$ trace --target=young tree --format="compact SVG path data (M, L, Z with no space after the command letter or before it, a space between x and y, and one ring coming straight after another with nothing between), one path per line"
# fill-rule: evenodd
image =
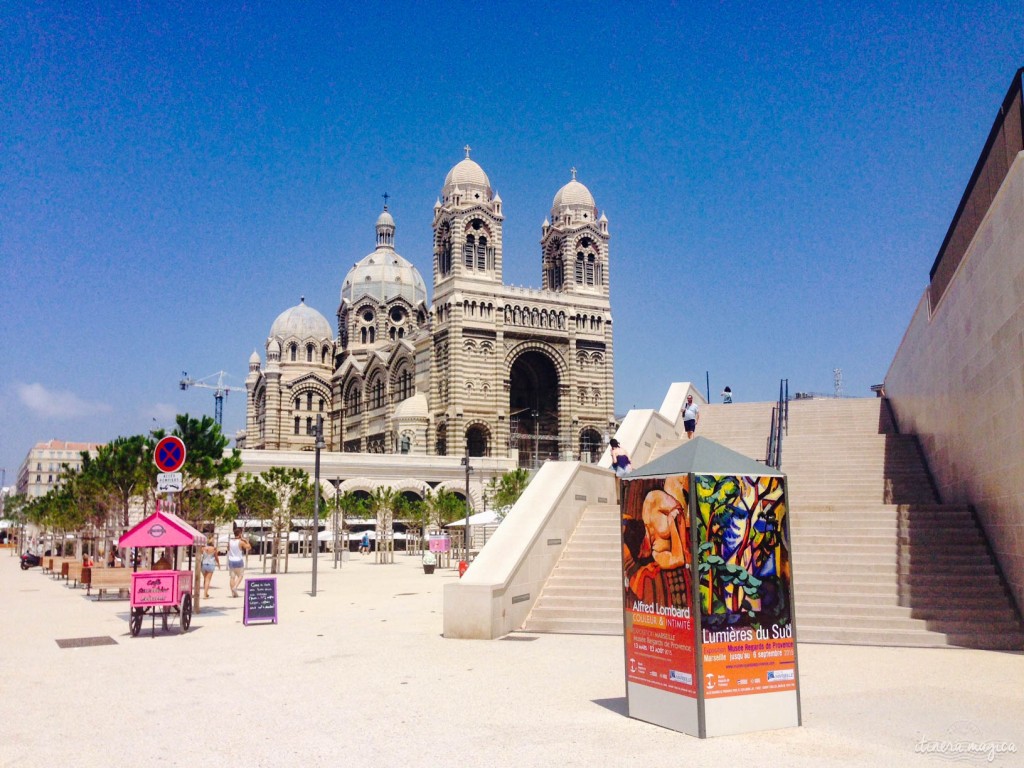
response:
M79 530L82 520L78 515L78 510L65 485L50 489L44 496L38 498L30 507L30 512L33 522L43 530L52 532L55 537L53 549L55 555L58 548L64 554L66 539L66 535L69 530Z
M233 517L249 520L266 520L270 519L277 504L277 499L273 492L263 481L260 476L254 476L248 473L241 473L235 477L235 485L232 502L230 506Z
M312 520L314 516L316 500L316 496L319 495L319 507L321 521L325 518L326 505L322 487L314 488L315 483L311 481L301 488L292 500L292 513L297 518ZM318 531L313 533L313 541L310 546L319 546ZM307 531L313 526L311 522Z
M66 520L68 532L73 531L78 534L79 539L83 539L87 536L94 538L96 534L106 524L111 504L111 496L108 489L101 484L98 479L83 469L72 469L64 463L60 489L66 508Z
M17 535L18 553L20 555L25 551L24 546L24 530L27 519L26 513L30 500L28 496L24 494L14 494L4 498L4 518L14 523L18 531Z
M276 501L275 506L270 515L274 545L272 556L271 573L278 573L281 540L287 542L291 527L295 498L309 483L308 475L303 469L291 468L273 467L260 474L260 478L273 495ZM286 544L285 551L285 572L287 572L288 549Z
M422 542L423 531L428 521L429 510L425 502L421 500L411 500L401 495L401 502L396 512L399 517L407 522L408 531L415 536L407 539L407 552L417 552Z
M369 513L366 499L359 495L351 491L347 491L338 495L337 502L342 514L343 519L341 536L344 543L344 533L347 528L347 522L354 518L364 519L369 517Z
M375 550L375 561L379 563L386 562L394 563L393 554L393 524L395 501L398 495L393 488L386 486L378 486L371 494L368 505L370 512L375 516L377 523L377 546Z
M492 479L488 486L495 507L500 510L507 510L516 503L532 479L529 472L523 468L517 468L503 474L499 479Z
M466 504L453 492L444 488L440 488L427 491L424 502L428 511L428 525L440 528L457 519L464 514Z

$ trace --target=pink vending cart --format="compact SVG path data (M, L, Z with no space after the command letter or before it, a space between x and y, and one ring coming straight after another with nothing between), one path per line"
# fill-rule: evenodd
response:
M129 628L132 635L137 636L141 630L144 615L148 613L153 617L153 629L154 635L156 617L160 615L165 631L171 616L179 616L179 628L182 633L189 629L192 615L192 585L193 575L190 570L177 570L178 547L206 544L206 536L175 515L158 510L125 533L119 540L118 547L161 548L174 551L175 568L167 570L137 571L132 574Z

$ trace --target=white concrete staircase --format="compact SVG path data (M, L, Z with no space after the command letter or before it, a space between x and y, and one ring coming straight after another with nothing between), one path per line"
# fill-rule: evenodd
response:
M883 399L864 399L815 399L790 401L789 431L783 442L783 469L788 475L797 628L800 642L914 646L962 646L993 649L1024 649L1024 630L970 508L938 503L915 437L896 434ZM620 633L622 596L617 506L589 507L524 627L528 631ZM773 403L736 403L703 406L697 433L758 460L764 459ZM656 443L649 458L656 458L684 442L673 440Z
M595 504L585 510L559 561L538 598L523 627L524 631L572 634L623 634L622 604L623 598L619 508L613 504Z

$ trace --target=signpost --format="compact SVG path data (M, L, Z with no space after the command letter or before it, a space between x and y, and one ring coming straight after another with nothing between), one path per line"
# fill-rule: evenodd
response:
M154 463L161 472L158 476L158 492L169 494L178 493L183 490L183 475L180 471L185 462L186 454L186 448L182 438L173 435L162 438L157 444L154 450ZM166 502L171 503L170 496Z

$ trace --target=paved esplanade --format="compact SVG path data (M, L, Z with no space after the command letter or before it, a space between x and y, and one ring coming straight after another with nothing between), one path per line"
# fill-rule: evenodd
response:
M0 550L0 588L4 611L0 668L0 765L116 766L158 764L170 766L236 765L281 766L661 766L666 765L939 766L951 761L920 752L922 740L1013 742L1017 754L996 754L992 766L1024 763L1024 655L994 652L799 645L804 727L701 740L626 718L621 636L524 635L496 642L442 639L442 585L457 577L450 570L424 576L417 559L397 552L395 565L376 565L358 554L339 571L320 558L317 598L310 596L310 559L291 558L292 573L278 577L280 624L243 626L242 600L229 598L227 571L216 572L212 595L186 635L150 634L148 619L139 638L128 635L127 599L96 601L36 570L21 572L16 558ZM61 649L56 639L110 636L117 644ZM257 571L258 558L250 557L250 575Z

